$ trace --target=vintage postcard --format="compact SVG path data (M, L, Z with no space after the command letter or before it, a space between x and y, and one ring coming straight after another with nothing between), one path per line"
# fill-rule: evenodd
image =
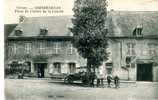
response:
M158 0L4 0L4 46L4 86L5 100L158 100L158 5Z

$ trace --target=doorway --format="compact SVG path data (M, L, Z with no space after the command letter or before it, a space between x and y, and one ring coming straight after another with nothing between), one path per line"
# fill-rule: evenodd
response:
M37 77L40 78L44 78L45 76L45 69L47 65L47 63L35 63L35 68L37 72Z
M142 64L137 64L137 81L152 81L153 77L152 68L152 63L144 63Z
M68 64L69 66L69 73L72 74L76 72L76 64L74 63L70 63Z

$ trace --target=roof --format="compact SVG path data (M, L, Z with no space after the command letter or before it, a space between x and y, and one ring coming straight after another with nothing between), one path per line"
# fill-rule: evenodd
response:
M13 32L17 29L21 29L23 31L22 35L18 36L19 37L28 37L39 36L40 32L41 27L42 28L47 28L48 30L48 34L47 32L46 36L70 36L71 34L69 30L68 31L68 27L72 26L71 25L71 16L51 16L47 17L26 17L24 21L24 22L18 24L18 25L12 32L9 37L16 37L15 33Z
M133 35L134 34L132 34L135 28L139 26L141 26L143 28L142 32L143 36L158 36L158 11L111 11L108 16L109 25L110 29L110 35L115 36L122 36L124 37L129 36L129 37Z
M17 25L18 24L5 24L4 27L4 35L5 37L9 36L9 35Z
M138 26L142 26L143 30L142 31L143 36L147 36L154 37L154 36L158 37L158 11L110 11L109 13L108 11L107 21L106 19L107 26L106 26L109 30L109 34L107 35L114 37L131 37L134 29ZM56 37L65 36L72 36L72 35L68 28L72 26L71 20L72 16L51 16L47 17L26 17L24 21L24 22L18 24L14 30L21 28L23 32L24 33L20 36L16 36L13 30L9 37L38 37L40 32L40 28L44 27L48 29L48 34L45 36L49 37L58 36Z

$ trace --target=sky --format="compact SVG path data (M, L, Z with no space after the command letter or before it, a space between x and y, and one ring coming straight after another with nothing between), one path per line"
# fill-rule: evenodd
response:
M4 17L5 21L4 22L5 24L16 23L18 22L18 19L20 15L23 15L27 17L47 16L60 15L73 15L73 11L72 11L74 0L5 0L5 4L4 8L5 10ZM116 10L120 10L120 11L124 10L129 11L158 11L158 0L108 0L108 10L112 9ZM26 10L24 9L31 10L29 9L40 10L38 9L33 9L38 6L60 7L61 8L57 10L59 11L63 11L64 12L56 13L45 13L41 12L41 13L36 12L32 13L32 12L27 13L21 12L15 12L15 10Z

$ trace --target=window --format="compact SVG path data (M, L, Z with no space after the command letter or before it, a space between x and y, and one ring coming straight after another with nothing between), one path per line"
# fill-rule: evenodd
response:
M76 67L75 63L69 63L69 72L71 73L75 73L76 71Z
M73 54L73 46L74 45L70 44L68 46L68 54Z
M148 45L149 49L149 55L153 56L156 55L157 55L156 49L157 45L158 44L153 43L149 43Z
M18 49L16 44L13 44L13 54L17 54L17 49Z
M29 62L25 62L25 71L26 73L30 73L31 71L31 62L27 61Z
M136 54L135 51L135 43L127 43L127 55L132 56Z
M29 54L31 51L31 43L26 43L25 46L25 50L26 54Z
M19 36L24 32L22 30L18 29L15 30L15 35L18 36Z
M48 29L44 28L41 28L40 31L40 35L46 35L48 33Z
M126 57L126 64L130 64L131 60L131 57Z
M55 50L56 52L55 47L56 47L54 41L47 41L47 48L46 46L47 51L46 54L49 55L55 54Z
M125 60L127 61L125 61L126 63L126 67L129 68L131 64L131 60L132 58L133 57L127 56Z
M136 61L136 56L126 56L125 60L126 66L127 68L132 67L134 68L135 64L134 66L134 62Z
M56 74L61 73L61 64L59 63L54 63L54 73Z
M42 55L45 51L45 45L44 41L43 41L39 43L39 48L41 54L42 52Z
M142 34L142 30L143 30L142 26L137 26L134 30L133 32L133 36L141 36Z
M54 47L55 51L55 54L59 54L60 46L59 48L59 43L55 43L55 49Z
M48 55L51 55L52 53L52 46L50 41L46 41L46 45L45 49L46 47L46 52L44 52Z
M8 56L8 57L12 56L13 51L12 53L12 48L9 44L8 49L8 54L7 52Z
M9 57L13 56L15 52L14 53L15 48L14 50L14 44L10 43L8 43L8 49L7 53L8 57Z

